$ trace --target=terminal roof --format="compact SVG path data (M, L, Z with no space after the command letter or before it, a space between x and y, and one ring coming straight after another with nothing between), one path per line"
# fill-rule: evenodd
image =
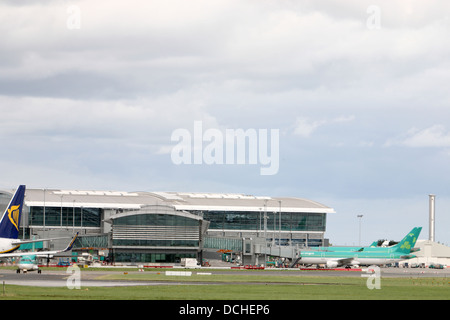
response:
M280 212L304 212L334 213L333 209L312 200L292 197L280 197L258 196L235 193L204 193L182 192L147 192L139 191L133 192L111 191L69 190L49 189L27 189L26 194L26 205L31 206L64 207L76 207L131 210L137 210L150 205L165 205L172 206L177 210L195 210L200 211L204 210L215 211L255 211Z

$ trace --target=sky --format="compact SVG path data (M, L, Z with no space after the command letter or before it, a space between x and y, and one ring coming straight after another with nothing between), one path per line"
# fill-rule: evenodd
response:
M416 225L424 227L420 238L428 239L428 194L436 194L436 241L450 245L450 90L450 3L446 1L401 1L213 0L51 1L9 1L0 2L0 144L0 188L10 189L24 183L30 188L51 188L95 190L209 192L252 194L262 196L308 198L334 208L336 213L328 215L326 237L334 244L358 245L360 221L362 245L380 239L399 240ZM227 140L229 133L240 131L252 135L244 146L245 157L239 160L237 140ZM273 170L268 174L262 173L270 164Z

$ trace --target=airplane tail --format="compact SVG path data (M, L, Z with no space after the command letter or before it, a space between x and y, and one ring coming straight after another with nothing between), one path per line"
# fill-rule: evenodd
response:
M407 254L409 254L413 248L422 229L422 227L415 227L396 245L395 246L395 251Z
M16 191L4 213L0 221L0 238L17 239L19 234L19 229L22 212L25 194L26 186L20 185Z
M69 243L67 247L63 250L62 251L62 252L66 252L72 250L73 247L77 238L78 238L79 233L78 231Z
M378 241L374 241L369 247L378 247Z

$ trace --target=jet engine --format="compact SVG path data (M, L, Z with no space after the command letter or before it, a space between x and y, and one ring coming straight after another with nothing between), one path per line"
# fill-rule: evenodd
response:
M336 268L338 266L338 262L336 261L327 261L326 265L328 269L329 268Z

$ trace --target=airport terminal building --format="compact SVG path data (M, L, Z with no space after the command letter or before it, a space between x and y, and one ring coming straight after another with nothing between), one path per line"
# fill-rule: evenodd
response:
M21 225L21 233L24 238L45 238L70 236L77 232L81 232L73 252L92 251L106 253L110 262L118 263L161 264L179 263L182 258L196 258L200 263L206 255L218 252L232 252L241 259L243 264L256 264L262 261L260 256L268 252L268 248L278 248L280 253L282 248L323 246L328 244L324 234L326 230L327 213L335 213L333 209L311 200L285 197L279 198L234 194L166 192L134 192L39 189L27 189ZM0 192L0 209L4 210L13 194L13 190ZM68 239L49 242L43 245L50 249L58 249L64 247Z

